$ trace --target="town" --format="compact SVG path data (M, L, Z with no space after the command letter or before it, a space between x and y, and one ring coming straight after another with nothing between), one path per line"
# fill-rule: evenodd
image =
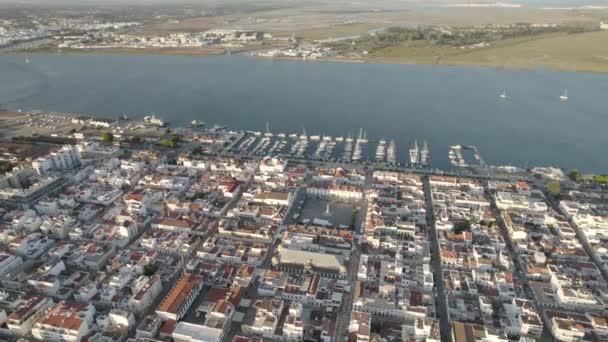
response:
M45 115L54 115L52 122L92 128L63 134L22 136L0 143L6 172L1 176L0 283L0 335L8 340L71 341L327 341L601 341L608 338L608 230L607 189L597 184L577 182L557 168L538 168L511 173L442 173L419 163L421 155L415 155L417 164L388 162L385 144L382 164L372 152L370 164L353 159L352 152L369 141L363 131L350 140L348 158L314 158L321 144L330 145L336 140L296 135L294 154L275 153L281 143L270 142L271 133L233 132L221 127L204 128L202 123L168 130L161 119L148 116L142 123L43 113L27 113L28 126L43 126ZM148 128L147 134L129 136L129 129L142 125ZM310 153L296 153L302 145L317 141Z
M270 33L253 30L237 29L211 29L198 32L189 32L155 33L141 32L143 28L143 23L135 21L109 21L94 17L73 18L65 17L45 17L41 16L22 20L0 20L0 51L52 51L115 50L119 49L135 51L145 49L188 49L194 51L198 48L215 49L220 52L229 51L239 51L289 45L294 42L295 37L283 36L274 37Z

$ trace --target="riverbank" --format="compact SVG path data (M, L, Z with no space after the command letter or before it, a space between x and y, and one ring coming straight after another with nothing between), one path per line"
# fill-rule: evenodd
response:
M280 48L285 47L285 44L269 44L266 46L255 45L251 46L245 46L237 48L215 47L168 47L146 48L113 47L101 48L64 48L60 49L55 46L48 46L32 49L25 49L16 51L12 50L0 51L0 54L19 54L28 53L32 54L39 53L58 53L93 54L124 54L157 55L195 56L215 56L230 53L238 53L249 52L261 49Z
M118 54L163 55L190 56L214 56L227 53L224 49L214 48L185 47L183 48L97 48L59 49L52 47L42 47L44 48L29 49L17 51L7 51L1 53L8 54L21 54L26 53L33 54L40 53L91 54ZM236 53L246 51L248 50L230 51Z
M466 49L450 46L432 46L418 42L412 42L380 50L371 54L356 54L316 59L307 59L286 57L274 58L291 60L399 64L422 64L456 66L471 66L510 69L536 69L541 68L560 71L604 73L608 72L608 31L600 31L576 34L556 33L493 42L489 46ZM90 49L75 49L59 50L52 48L42 48L20 52L35 53L71 53L94 54L138 54L194 56L215 56L227 53L224 49L216 48L160 48L146 49L124 48ZM257 49L251 48L230 51L234 53L249 52Z
M493 42L489 46L476 48L464 49L458 47L434 46L412 43L384 49L372 54L352 57L344 56L345 61L355 58L371 63L428 64L436 65L469 66L488 67L510 69L535 69L542 68L561 71L604 73L608 72L608 31L600 31L576 34L558 33Z

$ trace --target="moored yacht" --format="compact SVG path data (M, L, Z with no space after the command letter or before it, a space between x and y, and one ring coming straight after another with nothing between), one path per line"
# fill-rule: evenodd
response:
M410 147L409 154L410 152L410 163L415 164L419 163L419 148L416 140Z

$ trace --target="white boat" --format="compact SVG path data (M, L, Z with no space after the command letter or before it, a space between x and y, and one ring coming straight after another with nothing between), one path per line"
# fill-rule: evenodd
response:
M500 94L500 98L503 99L507 99L508 96L507 95L506 90L502 90L504 91Z
M390 163L395 164L396 162L396 144L394 140L391 140L391 141L387 149L387 161Z
M410 151L410 163L415 164L419 163L419 148L416 140L410 147L409 153Z
M568 96L568 92L566 89L562 94L561 96L560 94L560 100L563 101L568 101L569 97Z
M429 147L427 141L425 140L422 147L420 151L420 159L419 161L421 164L426 166L428 164L429 154Z
M342 137L337 137L334 139L338 142L341 142L345 139Z

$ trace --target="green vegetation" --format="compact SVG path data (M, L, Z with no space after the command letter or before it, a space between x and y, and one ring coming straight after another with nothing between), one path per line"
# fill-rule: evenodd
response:
M351 231L355 231L356 229L356 223L357 217L359 213L359 209L358 208L354 208L352 211L351 220L351 224L350 222L349 228Z
M595 175L593 178L594 182L598 183L602 185L607 185L608 183L608 175L604 174L600 175Z
M144 266L143 273L146 276L151 276L155 274L158 269L158 266L154 264L148 264Z
M175 148L177 147L177 143L170 139L161 139L159 143L161 146L171 148Z
M170 148L175 148L177 147L179 143L183 141L181 136L176 134L166 138L161 139L159 143L162 146Z
M101 140L105 143L112 143L114 140L114 136L113 134L108 132L105 132L101 134Z
M67 144L72 145L77 144L77 140L73 138L57 137L41 135L35 135L33 136L23 136L13 137L12 140L17 142L36 143L45 143L63 145Z
M366 51L371 54L380 50L412 42L424 42L430 46L446 46L459 47L491 42L508 39L532 36L560 32L569 34L586 32L597 29L584 26L558 26L538 27L527 24L518 24L505 27L458 27L449 29L429 27L406 28L400 27L393 27L373 35L369 34L354 40L344 40L326 44L330 47L340 52L361 52Z
M454 233L456 234L460 234L465 231L470 231L471 229L471 222L469 221L460 221L454 225Z
M383 48L375 48L370 41L367 46L357 45L360 40L355 40L355 46L351 46L351 40L326 44L330 46L334 46L339 53L340 59L381 63L435 64L440 65L471 65L485 67L514 68L516 69L543 68L559 70L598 72L608 72L606 56L608 56L608 30L602 30L575 34L563 32L544 33L499 40L489 41L489 45L470 48L459 47L454 45L441 45L425 40L417 40L405 41Z
M143 142L143 139L139 136L134 136L129 139L129 143L134 144L139 144Z
M546 187L550 194L554 196L558 196L561 192L561 186L560 182L556 181L550 181L546 186Z
M583 176L580 171L579 171L575 169L568 173L568 177L572 180L578 183L579 181L580 183L583 179Z
M576 170L573 170L568 173L568 177L572 180L578 183L587 182L593 182L597 183L601 185L608 185L608 174L592 175L583 175L582 173L575 169Z
M11 162L4 160L0 160L0 173L4 173L9 172L13 169L15 165L14 166Z

